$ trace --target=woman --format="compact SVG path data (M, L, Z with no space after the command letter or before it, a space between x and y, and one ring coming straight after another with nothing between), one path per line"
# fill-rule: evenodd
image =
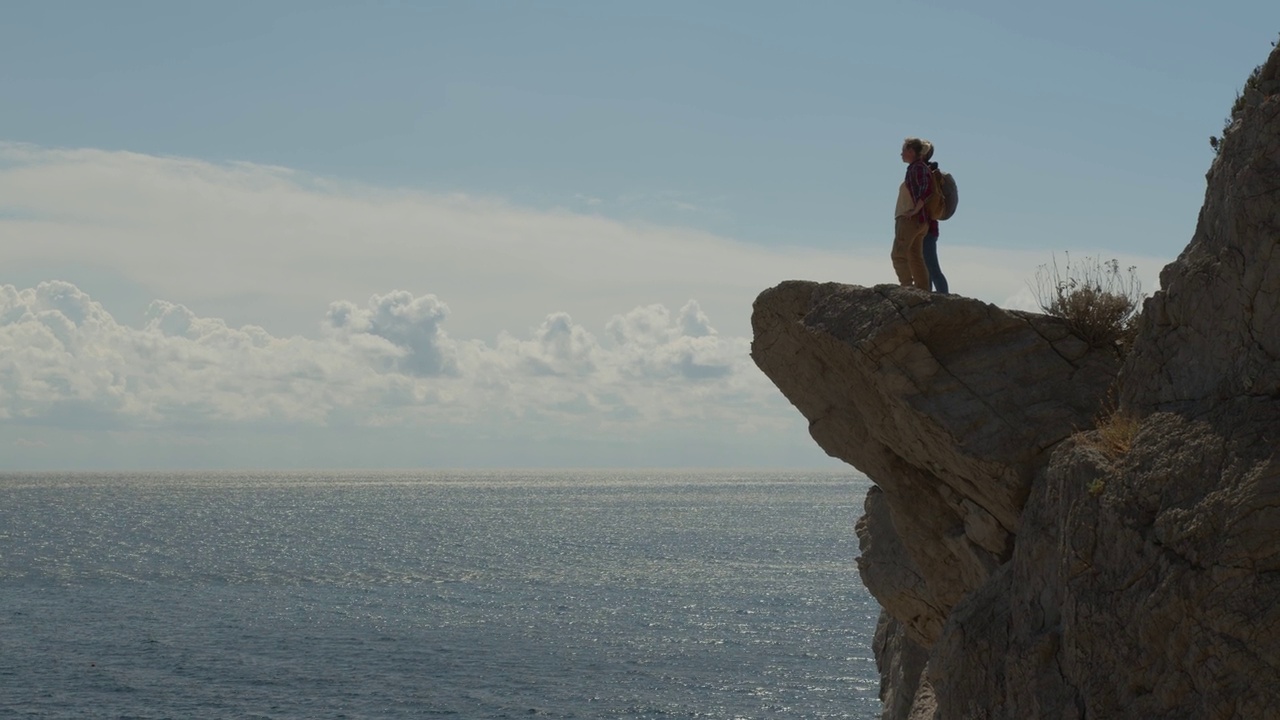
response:
M929 218L928 222L929 226L922 242L923 259L933 291L945 294L949 292L947 281L940 268L937 253L937 242L939 235L939 227L937 218ZM931 171L937 169L937 164L931 161L934 150L931 144L926 143L928 146L922 158L929 167Z
M929 273L923 257L923 240L931 225L924 210L925 201L933 191L929 167L923 159L928 144L918 138L905 138L900 157L908 166L904 181L900 187L895 214L895 233L891 256L891 262L902 286L912 286L928 291L930 287Z

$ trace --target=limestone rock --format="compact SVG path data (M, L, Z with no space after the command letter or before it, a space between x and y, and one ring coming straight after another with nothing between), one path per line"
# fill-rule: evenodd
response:
M929 675L940 709L964 708L980 717L1161 718L1263 718L1280 708L1280 463L1280 403L1233 406L1202 420L1192 420L1175 413L1156 413L1145 420L1130 452L1114 459L1091 447L1087 435L1062 447L1029 499L1012 559L987 585L958 604L931 656L931 667L946 670ZM1224 424L1236 431L1224 436Z
M1120 364L1114 351L1094 349L1069 333L1062 320L1041 315L1008 311L972 299L934 295L894 286L862 287L797 281L784 283L761 294L754 305L752 357L810 422L810 433L825 451L863 470L883 491L883 512L867 516L885 530L863 540L863 581L916 642L928 647L935 640L951 607L1009 558L1015 529L1034 475L1048 460L1048 450L1077 430L1091 425ZM904 572L877 571L896 563ZM874 561L879 556L891 558L888 564Z
M921 572L909 555L893 525L889 506L884 492L874 485L868 492L864 505L865 513L856 526L860 552L857 562L864 583L883 606L893 608L902 634L918 645L928 645L941 633L943 621L947 615L946 609L937 606Z
M882 719L887 720L910 717L916 705L921 717L931 717L936 708L931 693L923 698L919 697L920 680L923 674L928 656L928 652L910 638L905 626L883 611L878 622L873 644L873 650L884 680L881 684L880 698L883 706Z
M1221 143L1192 243L1162 274L1162 290L1146 303L1140 332L1122 368L1110 351L1091 350L1050 317L1005 311L971 300L885 286L873 289L792 281L760 294L753 316L753 358L810 422L811 434L823 449L862 470L875 482L858 525L861 577L885 609L875 640L886 719L1280 718L1280 48L1262 68ZM1113 379L1118 402L1113 429L1134 428L1127 444L1104 443L1092 424Z
M1208 177L1209 184L1193 239L1177 260L1162 270L1162 291L1147 301L1139 341L1125 368L1122 399L1125 405L1143 413L1161 409L1197 412L1191 405L1209 406L1234 397L1266 397L1280 394L1280 295L1280 91L1265 97L1257 107L1244 107L1236 116L1233 129L1225 135ZM1280 57L1274 51L1258 77L1258 87L1280 88Z
M1162 290L1146 303L1142 328L1120 376L1120 415L1141 419L1127 453L1103 453L1094 433L1083 434L1056 451L1042 481L1035 483L1020 524L1012 561L984 588L957 605L929 661L940 718L962 713L994 718L1280 718L1280 93L1280 52L1275 51L1260 73L1259 84L1273 93L1240 109L1213 165L1199 222L1189 247L1162 272Z

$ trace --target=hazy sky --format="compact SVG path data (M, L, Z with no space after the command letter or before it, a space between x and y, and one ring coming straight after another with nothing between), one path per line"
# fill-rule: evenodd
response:
M1280 33L1280 2L1251 2L485 2L356 1L8 2L0 37L0 469L200 467L575 466L814 466L828 464L798 415L748 359L750 304L758 292L789 277L873 284L895 280L888 258L903 136L926 136L962 186L960 212L943 226L940 255L953 292L1016 308L1029 306L1028 279L1056 254L1099 255L1137 266L1147 290L1192 236L1211 148L1237 90Z

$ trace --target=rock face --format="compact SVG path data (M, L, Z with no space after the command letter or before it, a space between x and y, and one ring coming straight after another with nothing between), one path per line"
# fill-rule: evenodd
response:
M977 301L899 288L788 282L763 292L755 303L752 356L810 423L811 434L824 450L864 471L875 483L858 526L862 580L885 608L875 639L886 718L1280 718L1280 53L1275 51L1251 86L1209 174L1205 204L1191 245L1161 275L1163 290L1147 301L1138 338L1122 366L1114 349L1091 349L1055 318L1001 310ZM1129 447L1100 442L1099 420L1124 434Z
M1120 366L1114 351L1097 351L1070 334L1062 320L1035 314L1009 312L974 300L925 294L890 286L871 288L790 281L762 294L755 304L753 358L809 420L812 437L830 454L857 466L884 490L867 497L867 512L859 531L863 553L860 564L865 582L916 643L930 645L938 638L951 608L1009 558L1016 526L1035 474L1047 461L1047 450L1091 422Z

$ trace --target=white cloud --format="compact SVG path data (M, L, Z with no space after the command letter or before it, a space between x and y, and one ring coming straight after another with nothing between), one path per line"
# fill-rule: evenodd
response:
M748 339L719 337L694 301L675 314L656 304L613 316L601 340L563 312L552 313L524 339L505 334L493 344L449 338L443 327L449 308L435 296L395 291L372 297L363 307L347 301L332 302L327 316L328 330L318 338L277 337L256 326L231 327L221 319L200 317L182 305L156 300L141 329L118 324L106 309L72 284L54 281L23 289L0 285L0 421L30 425L81 426L104 429L183 427L201 428L263 423L280 426L363 426L500 425L511 421L548 420L595 437L642 434L673 423L699 423L709 435L790 422L794 413L747 357ZM743 404L752 406L754 416L744 425Z
M889 223L862 218L854 227L880 227L874 238L852 228L849 253L792 246L765 247L684 228L616 221L607 217L515 207L500 200L353 185L277 167L79 149L59 150L0 143L0 241L10 275L0 275L0 439L22 458L82 446L86 463L116 447L143 447L155 437L178 465L206 451L205 463L224 462L228 447L271 459L279 431L310 444L297 452L319 456L338 447L419 447L429 455L397 454L413 463L484 457L660 464L669 459L730 458L769 448L805 458L816 453L799 416L748 359L750 305L760 291L792 277L869 285L891 281ZM1047 259L1037 252L988 250L948 228L939 250L953 290L992 302L1026 307L1026 282ZM1149 290L1162 261L1121 256L1121 264L1141 267ZM85 291L134 307L105 306ZM331 457L370 461L353 450ZM37 283L79 274L85 281Z
M441 326L448 313L448 307L433 295L416 297L405 291L397 291L382 295L374 295L363 309L348 301L332 302L327 314L328 328L348 343L366 347L371 355L390 360L395 367L408 374L422 376L455 375L458 371L455 345L447 337Z
M674 319L663 305L649 305L613 318L606 326L606 332L621 349L624 357L622 371L632 376L659 379L680 376L690 379L706 379L724 376L732 373L737 358L748 352L749 341L745 338L738 340L720 339L696 301L689 301Z
M601 352L595 337L583 327L574 323L568 313L558 312L550 315L534 330L532 339L528 341L517 341L505 335L498 347L514 353L521 360L528 371L537 376L548 375L562 377L588 377L596 371L599 365Z
M535 321L539 314L558 308L591 327L603 325L617 309L659 303L674 308L692 296L732 335L748 334L751 302L760 291L786 279L830 280L868 285L895 280L888 260L890 221L851 217L848 253L804 248L804 237L791 238L789 246L759 246L689 229L619 222L601 216L515 207L498 200L353 185L277 167L240 163L227 164L86 149L56 150L0 143L0 228L9 272L34 267L47 280L70 261L118 278L150 294L237 325L256 324L277 333L315 335L317 315L335 298L365 298L398 287L418 297L434 293L456 306L448 320L455 333L490 339ZM1013 252L987 250L948 228L940 249L953 290L996 303L1016 293L1046 259L1040 251ZM1144 258L1135 262L1153 277L1163 261ZM95 279L95 296L112 291Z

